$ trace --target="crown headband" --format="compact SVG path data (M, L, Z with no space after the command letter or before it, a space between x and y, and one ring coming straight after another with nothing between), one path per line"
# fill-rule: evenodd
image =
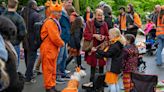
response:
M48 1L45 3L45 6L49 7L51 11L62 11L63 3L62 4L61 0L56 0L55 5L52 0Z

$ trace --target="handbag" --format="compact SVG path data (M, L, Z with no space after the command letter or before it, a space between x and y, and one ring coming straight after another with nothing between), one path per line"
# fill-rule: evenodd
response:
M88 40L84 39L83 41L82 50L83 51L87 52L90 51L93 46L93 40ZM93 28L91 24L91 21L88 21L87 24L89 28L89 30L93 35Z

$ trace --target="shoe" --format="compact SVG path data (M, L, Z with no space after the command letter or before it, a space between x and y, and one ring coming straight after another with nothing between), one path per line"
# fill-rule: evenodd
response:
M162 80L162 83L164 83L164 80Z
M25 79L25 84L28 84L26 85L31 84L35 84L36 82L36 80L34 79L30 79L32 80Z
M104 82L103 87L107 87L109 86L105 83Z
M56 83L59 84L65 84L67 82L65 81L60 78L56 80Z
M66 75L67 74L71 73L71 71L67 70L65 70Z
M61 92L55 89L46 89L46 92Z
M81 66L80 69L83 70L87 70L85 68Z
M82 87L88 88L92 88L93 86L93 82L90 82L82 84Z
M43 73L38 70L34 70L34 73L38 75L41 75Z
M54 92L61 92L59 91L54 87L52 88Z
M162 66L162 64L157 64L157 66Z
M67 76L61 76L61 79L67 81L68 80L69 81L70 80L70 76L66 75Z

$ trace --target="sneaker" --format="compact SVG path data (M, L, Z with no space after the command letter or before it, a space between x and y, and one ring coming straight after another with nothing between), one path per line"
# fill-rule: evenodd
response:
M83 87L88 87L86 88L91 87L89 88L93 87L93 82L90 82L82 84Z
M56 80L56 83L59 84L65 84L66 82L62 79L60 78Z
M27 84L32 84L36 83L36 80L35 79L31 79L31 80L26 79L25 82L25 84L29 85Z
M65 70L66 75L67 74L71 73L71 71L67 70Z
M61 79L66 81L69 80L70 80L70 76L66 75L67 76L61 76Z
M155 64L160 67L161 66L163 65L161 64Z

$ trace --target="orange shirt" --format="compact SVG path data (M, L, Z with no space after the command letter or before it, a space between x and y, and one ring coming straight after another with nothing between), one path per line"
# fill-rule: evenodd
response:
M126 15L122 15L121 17L120 15L120 29L122 30L126 30Z
M86 21L89 21L90 19L90 12L87 12L86 15Z
M164 35L164 14L161 19L160 19L159 15L158 17L157 24L156 33L157 37L159 35Z
M136 24L138 28L141 28L142 24L141 20L138 14L136 13L134 13L134 23Z

